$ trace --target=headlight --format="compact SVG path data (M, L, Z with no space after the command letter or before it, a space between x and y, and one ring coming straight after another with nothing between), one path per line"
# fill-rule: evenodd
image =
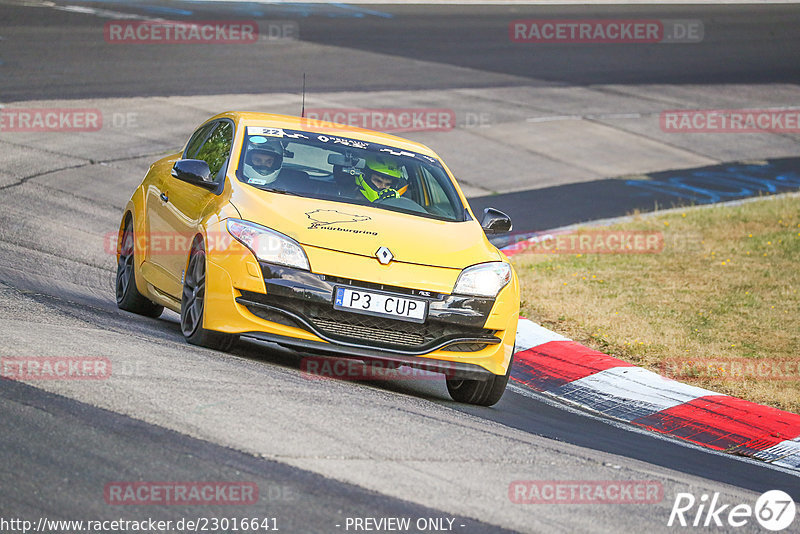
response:
M227 228L230 234L236 239L251 250L259 260L303 269L310 270L309 262L301 246L295 241L287 236L265 227L249 222L236 219L227 219Z
M453 293L485 297L496 297L500 290L508 284L512 277L512 273L510 265L504 262L490 262L472 266L464 269L461 273L454 287Z

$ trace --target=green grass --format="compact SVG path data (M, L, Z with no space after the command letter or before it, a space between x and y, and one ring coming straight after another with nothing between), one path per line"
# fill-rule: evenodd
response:
M708 359L741 359L756 361L800 360L800 196L780 196L729 207L688 208L682 212L657 214L599 230L662 231L665 245L661 253L639 254L573 254L525 253L512 257L522 284L522 315L598 350L658 372L668 361L700 366ZM800 375L730 377L722 368L716 373L700 372L680 380L745 399L800 413Z

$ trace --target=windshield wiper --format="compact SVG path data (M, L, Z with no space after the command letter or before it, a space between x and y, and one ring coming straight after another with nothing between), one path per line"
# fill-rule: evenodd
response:
M264 191L295 196L303 196L298 193L291 191L283 189L271 188L260 187L258 188Z

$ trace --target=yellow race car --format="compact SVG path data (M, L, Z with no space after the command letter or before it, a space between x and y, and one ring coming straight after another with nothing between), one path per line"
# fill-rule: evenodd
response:
M445 373L449 393L457 401L490 406L498 401L507 385L519 312L519 282L507 258L487 240L486 234L510 231L512 221L501 211L486 209L479 223L450 171L435 153L423 145L386 134L336 124L274 114L227 112L209 119L195 131L182 151L155 162L126 205L118 233L116 295L119 308L157 318L166 307L181 314L181 330L189 343L227 351L240 336L269 341L313 353L419 368Z

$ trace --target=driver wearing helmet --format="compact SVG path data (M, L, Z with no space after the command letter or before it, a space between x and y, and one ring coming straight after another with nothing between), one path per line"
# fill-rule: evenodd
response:
M396 161L381 155L366 157L364 172L356 176L356 185L363 196L370 202L399 197L407 190L406 180L403 176L401 168Z
M249 184L262 185L270 184L276 181L281 172L283 160L283 146L273 143L266 143L253 145L249 148L245 158L243 173Z

